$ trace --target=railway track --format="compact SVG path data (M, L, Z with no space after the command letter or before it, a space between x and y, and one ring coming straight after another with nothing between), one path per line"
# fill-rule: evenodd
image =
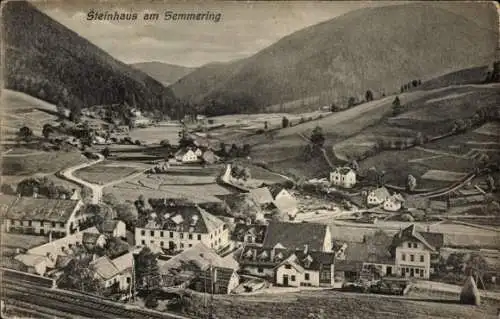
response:
M3 293L7 299L13 299L56 310L61 312L89 318L107 318L111 319L122 318L169 319L188 319L188 317L167 313L163 313L139 308L131 307L96 297L79 293L48 288L40 287L24 282L14 282L4 278L2 283L4 292Z

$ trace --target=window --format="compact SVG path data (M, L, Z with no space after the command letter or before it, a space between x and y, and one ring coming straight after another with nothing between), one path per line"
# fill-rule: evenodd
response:
M184 248L184 244L182 243L180 243L180 248Z
M424 255L421 255L420 258L420 262L424 262L425 260L425 259Z
M211 234L210 236L211 240L213 238L213 234Z
M291 281L295 281L296 279L295 275L292 275L291 277Z
M32 221L28 221L28 226L32 226Z
M144 236L145 236L145 230L141 230L141 235Z
M192 244L189 244L188 247L192 247Z
M131 281L131 278L129 277L128 278L127 276L126 281L129 285Z
M412 243L409 242L408 244L408 248L412 248Z
M64 228L64 223L62 221L60 224L61 229L62 228Z
M173 232L169 232L171 233L169 234L170 238L173 238Z
M309 273L305 273L304 277L306 281L307 280L310 280L310 276Z
M198 234L197 237L198 240L201 240L201 234Z
M160 233L160 237L164 237L164 233L162 230Z
M42 227L44 227L44 222L42 220L40 223L41 228Z
M403 252L401 257L404 262L406 260L406 256Z
M410 261L413 262L414 260L414 256L412 253L410 256Z
M162 240L160 243L161 248L162 247L164 246L164 242Z
M181 232L179 235L181 240L182 239L184 238L184 234Z
M259 268L257 269L258 273L263 273L264 272L263 268Z
M418 248L418 244L417 243L413 243L413 248Z
M154 244L154 240L151 240L150 243L153 244Z
M193 235L191 234L189 234L188 237L191 241L193 239Z
M56 227L56 223L54 222L52 222L52 227L55 228Z
M144 245L145 245L145 240L141 240L141 244Z
M150 232L150 236L154 236L154 230L151 230Z
M285 264L285 269L291 269L291 266L287 264L286 266Z

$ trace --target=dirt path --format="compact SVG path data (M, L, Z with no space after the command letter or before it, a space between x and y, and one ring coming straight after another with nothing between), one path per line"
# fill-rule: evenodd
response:
M81 169L94 165L101 162L105 159L103 155L97 153L98 159L89 163L85 163L81 164L65 169L60 172L60 175L69 180L84 187L89 187L92 191L92 203L95 204L99 203L99 202L102 197L102 186L88 182L73 175L74 172Z

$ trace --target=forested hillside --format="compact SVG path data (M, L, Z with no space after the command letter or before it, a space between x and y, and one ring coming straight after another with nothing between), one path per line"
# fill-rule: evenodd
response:
M6 88L23 92L55 104L64 106L72 110L96 105L126 102L131 105L135 105L145 111L179 116L176 100L171 90L144 73L119 61L77 34L49 17L27 2L13 1L3 5L2 19L2 30L5 49L4 74Z
M181 79L171 87L179 99L203 105L209 114L220 114L263 111L268 106L315 96L323 97L324 102L346 103L351 96L362 101L367 90L371 90L375 98L398 91L402 84L417 79L425 80L456 70L489 64L494 61L498 39L498 24L494 7L491 3L485 6L463 7L458 14L435 6L418 3L361 9L319 24L297 31L250 57L236 62L201 68ZM480 25L465 17L469 9L473 15L484 17L485 22Z

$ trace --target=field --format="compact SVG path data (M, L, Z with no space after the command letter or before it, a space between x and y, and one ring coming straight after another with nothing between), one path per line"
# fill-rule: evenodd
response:
M4 249L10 248L8 249L17 248L28 249L44 244L48 242L48 238L43 236L39 236L23 234L18 234L12 233L2 232L2 240L1 247Z
M432 180L453 182L458 181L466 176L466 174L440 170L428 170L425 174L420 177L423 179Z
M75 171L74 175L77 177L92 183L101 184L105 184L122 179L133 174L143 171L145 167L138 164L137 165L128 163L119 163L108 161L106 161Z
M197 203L214 202L221 202L215 195L224 195L232 193L229 190L219 185L215 182L216 174L220 171L220 167L213 167L212 174L208 174L199 167L197 175L196 167L188 168L190 171L188 175L181 167L166 174L144 174L112 186L104 188L104 193L113 193L120 201L135 200L140 194L147 198L187 198Z
M371 318L375 319L400 318L495 318L496 310L494 302L488 301L479 307L467 306L457 304L458 296L454 294L434 294L418 292L411 293L406 297L350 293L344 293L332 291L323 291L306 290L299 292L289 292L263 293L247 296L237 296L215 295L212 302L215 315L220 318L310 318L310 314L319 315L322 311L325 318ZM208 313L210 303L202 302L207 297L197 293L193 293L189 315L199 316Z
M2 175L29 176L38 173L54 173L64 168L88 161L87 159L77 151L63 152L65 151L51 152L46 152L38 151L30 154L13 155L7 154L8 156L3 156L2 169Z
M144 141L148 144L155 144L159 143L163 140L169 140L171 144L177 144L179 137L178 133L182 130L182 126L155 126L153 127L132 129L129 134L133 141L137 140Z

